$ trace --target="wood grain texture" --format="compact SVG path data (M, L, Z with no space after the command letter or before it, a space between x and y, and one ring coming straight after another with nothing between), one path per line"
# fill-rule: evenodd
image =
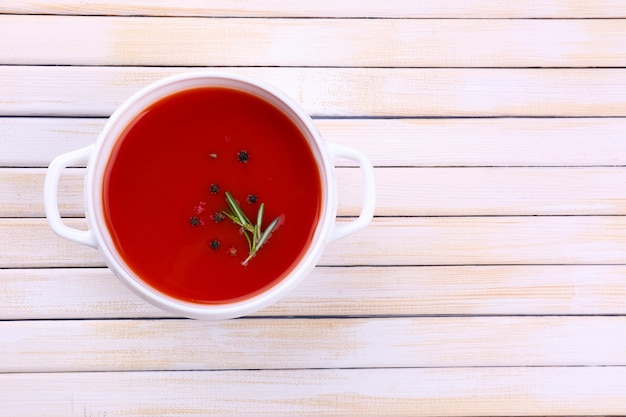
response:
M21 65L212 66L305 66L362 67L623 67L626 63L626 22L620 19L547 20L477 19L443 20L387 19L230 19L84 16L0 16L0 64Z
M438 167L474 167L607 166L626 166L626 155L623 151L623 136L626 131L626 118L489 118L467 119L314 119L325 140L359 149L366 153L376 167L398 167L405 166ZM102 118L0 117L0 167L46 167L57 155L87 146L95 142L106 121Z
M303 106L304 110L313 116L370 117L487 117L516 116L551 117L626 116L626 98L623 81L626 77L626 70L615 68L592 69L436 69L382 68L302 68L233 67L213 69L216 73L234 73L258 78L279 88ZM90 67L0 66L0 78L6 80L0 100L0 116L109 116L116 108L136 91L166 76L200 70L174 67Z
M60 0L52 1L30 0L5 0L0 6L0 13L87 15L136 15L159 16L204 16L227 17L239 16L268 17L372 17L395 18L583 18L591 17L600 18L622 18L626 16L626 8L621 0L527 0L523 2L491 2L480 0L452 0L444 2L436 0L426 0L417 2L408 0L388 0L383 3L375 0L345 0L340 2L329 0L320 0L315 2L299 1L269 0L262 1L246 0L234 2L227 0L214 0L208 3L203 0L190 0L178 1L175 5L166 0L99 0L86 2L79 0Z
M375 168L376 190L376 216L428 216L547 215L626 215L626 189L623 185L626 181L626 168L473 168ZM46 170L34 168L0 168L0 217L45 217L42 195ZM364 191L363 176L360 170L353 168L336 168L339 201L338 214L342 216L357 216L360 212ZM84 183L85 169L67 169L61 177L59 185L59 207L63 217L84 217Z
M381 266L414 265L485 265L550 264L626 264L626 217L622 216L472 217L464 217L390 218L377 218L364 230L328 245L319 263L326 266L376 265ZM45 219L20 219L0 219L0 268L84 267L104 266L98 250L70 242L53 234ZM66 219L68 226L85 229L84 219Z
M281 301L255 314L267 317L301 317L457 315L623 315L626 310L626 267L619 265L524 265L498 266L380 267L318 267L295 289ZM143 301L132 293L106 268L43 268L39 269L0 269L0 320L107 318L153 318L173 316Z
M626 370L622 367L516 367L510 368L378 369L285 370L193 372L129 372L22 374L0 374L0 400L13 417L31 416L44 409L47 416L109 416L146 415L175 416L312 416L323 415L346 416L504 416L621 415L626 414L626 402L623 388L626 384Z
M626 366L626 317L456 317L423 318L263 319L244 319L216 322L206 322L194 320L130 320L1 322L0 327L4 341L0 343L0 352L3 358L0 373L29 372L63 372L246 369L419 368L440 367L573 366L583 363L589 366Z

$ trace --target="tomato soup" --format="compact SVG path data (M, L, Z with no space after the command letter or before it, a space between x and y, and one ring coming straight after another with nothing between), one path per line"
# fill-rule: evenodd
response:
M146 283L161 292L177 299L196 303L219 304L248 298L275 284L291 270L304 254L313 238L321 209L321 177L313 154L306 139L291 119L271 103L246 92L222 87L202 87L178 92L157 101L132 121L119 138L106 168L103 191L103 206L106 223L116 248L131 270ZM250 236L228 216L232 211L227 201L227 192L251 223L257 224L259 208L264 207L259 231L265 231L273 220L278 219L268 238L250 260Z

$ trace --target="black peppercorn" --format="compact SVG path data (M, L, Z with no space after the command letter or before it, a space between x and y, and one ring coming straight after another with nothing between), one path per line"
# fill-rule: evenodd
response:
M211 241L210 241L209 245L211 249L216 250L217 250L220 248L221 244L220 244L219 240L215 239Z
M211 184L209 189L210 189L211 194L217 194L220 190L220 189L219 185L215 184Z
M249 194L247 197L247 199L248 203L253 204L257 203L258 199L258 197L254 194Z
M191 218L190 216L189 222L191 226L196 227L200 225L201 224L201 220L197 217L196 216L192 216Z
M212 220L216 223L220 223L221 222L225 219L225 215L224 214L220 212L217 212L211 216Z
M247 151L243 150L238 153L238 160L242 163L247 163L249 159L249 156Z

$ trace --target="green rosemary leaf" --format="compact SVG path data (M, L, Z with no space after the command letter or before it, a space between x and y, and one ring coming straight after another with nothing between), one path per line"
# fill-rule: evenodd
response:
M260 233L262 226L262 221L264 213L264 203L261 203L257 214L257 220L256 227L258 228L258 232Z
M238 225L239 224L247 229L251 224L251 223L236 201L228 191L226 191L227 202L234 216L239 219Z
M243 230L243 234L245 237L248 243L249 251L251 253L253 252L255 247L248 233L244 228Z
M234 216L230 213L226 211L221 211L221 213L228 217L231 220L236 224L243 227L244 225L240 223L240 220L236 217Z
M256 248L258 243L258 240L260 236L260 229L258 224L256 224L252 233L252 248Z
M256 250L258 250L267 240L271 234L273 230L277 225L279 220L279 218L275 218L265 230L262 234L257 243Z

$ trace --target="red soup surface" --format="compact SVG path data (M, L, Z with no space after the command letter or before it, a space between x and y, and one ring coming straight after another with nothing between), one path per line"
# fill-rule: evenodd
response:
M105 219L118 251L131 269L148 284L161 292L178 299L197 303L214 304L245 299L276 283L298 262L312 240L321 207L321 181L316 162L304 136L290 119L275 106L251 94L228 88L206 87L179 92L158 101L136 118L119 138L106 168L103 196ZM279 219L269 238L247 264L242 264L249 254L249 245L240 227L222 213L233 213L227 203L226 192L230 193L251 222L256 225L259 207L263 204L262 232L275 218Z

